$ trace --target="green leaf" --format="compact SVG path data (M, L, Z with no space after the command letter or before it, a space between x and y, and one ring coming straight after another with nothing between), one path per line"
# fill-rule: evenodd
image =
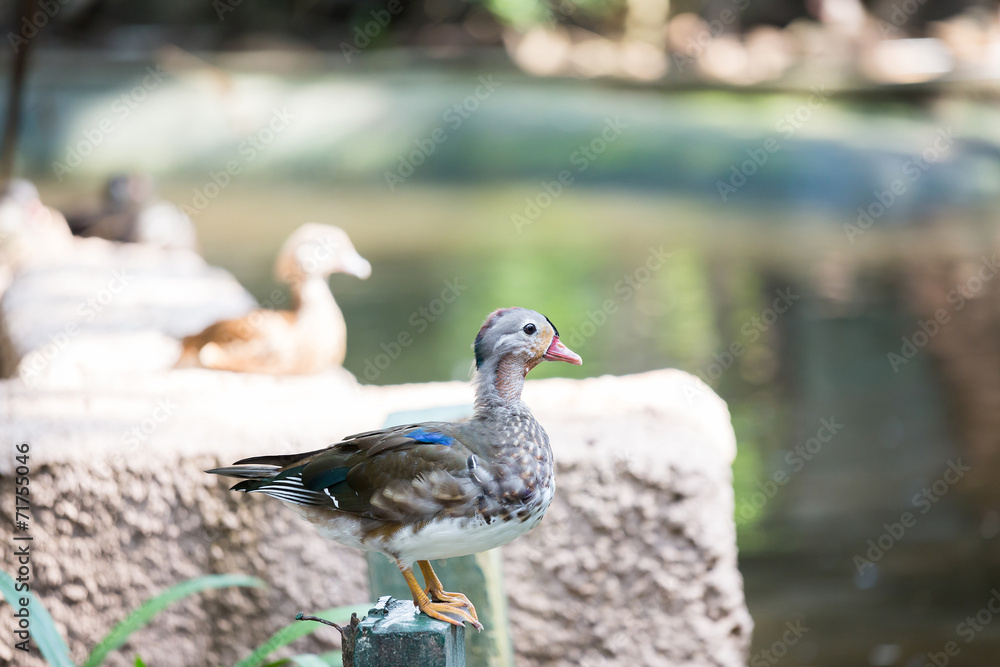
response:
M312 633L322 625L316 622L304 621L296 621L280 629L246 658L237 663L235 667L261 667L268 656L276 650ZM352 613L364 614L374 606L371 602L328 609L313 615L323 619L343 624L348 622Z
M286 659L285 664L295 665L298 667L339 667L342 663L340 652L333 652L320 655L308 654L302 654Z
M20 592L16 590L16 581L6 572L0 570L0 590L7 601L13 608L20 609L19 598L28 598L29 626L29 632L43 657L51 667L73 667L68 647L56 628L54 621L43 604L27 591Z
M146 667L146 665L143 661L140 656L137 655L136 658L134 667Z
M83 667L95 667L103 662L107 655L124 644L131 634L145 626L159 613L172 604L186 597L204 590L236 586L265 587L265 583L259 579L244 575L224 574L226 575L210 575L193 579L176 585L147 601L112 629L93 650Z
M286 667L290 665L296 665L299 667L341 667L343 663L342 651L330 651L319 655L309 654L302 654L288 658L283 658L263 666L266 667Z

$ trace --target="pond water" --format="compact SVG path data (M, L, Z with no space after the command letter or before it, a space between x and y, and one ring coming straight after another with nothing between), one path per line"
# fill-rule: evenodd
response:
M381 384L469 378L472 339L486 314L499 306L522 305L546 313L585 365L542 365L532 375L580 377L675 366L701 375L729 402L740 447L734 468L741 557L755 631L755 659L780 637L787 622L802 621L811 629L781 663L808 665L924 665L922 655L953 639L956 624L987 602L995 572L985 554L992 543L959 493L945 497L884 562L859 573L854 558L908 507L912 488L939 477L958 452L931 360L919 355L898 374L884 359L916 321L900 293L898 265L911 255L973 256L993 244L998 182L996 112L973 102L930 97L915 104L884 98L836 98L824 92L797 95L631 90L583 82L537 82L497 66L487 93L480 72L419 69L320 73L317 68L282 74L228 73L219 113L187 103L215 85L204 72L180 71L158 92L163 104L139 106L73 174L56 183L51 167L143 69L124 65L75 90L59 87L60 73L45 69L29 101L39 110L27 131L25 164L55 205L77 204L110 169L152 169L164 197L192 206L206 259L229 269L263 302L281 287L269 273L276 249L291 230L309 220L342 225L374 269L369 281L334 275L330 284L349 324L347 368L365 382ZM240 150L280 105L289 107L298 120L250 162ZM1000 651L1000 622L963 650L964 664L985 664ZM227 159L241 161L241 172L200 208L198 198ZM72 96L87 98L87 113L68 116Z

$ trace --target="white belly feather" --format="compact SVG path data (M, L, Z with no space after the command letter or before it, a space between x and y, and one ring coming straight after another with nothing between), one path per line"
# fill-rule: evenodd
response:
M415 561L452 558L486 551L506 544L533 529L541 520L554 495L554 489L551 485L544 489L539 503L533 507L532 513L523 520L513 513L508 521L495 518L488 524L482 516L435 519L419 528L409 525L386 538L376 537L365 540L357 520L348 515L332 516L325 512L321 514L304 507L286 503L314 525L324 537L353 548L369 551L377 551L396 558L404 565L412 565Z

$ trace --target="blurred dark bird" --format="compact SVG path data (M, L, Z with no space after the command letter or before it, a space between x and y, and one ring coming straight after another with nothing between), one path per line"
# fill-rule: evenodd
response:
M176 205L156 198L152 176L145 174L114 175L107 183L100 208L96 211L78 213L70 216L68 220L73 234L84 237L97 237L113 241L133 243L146 243L168 248L197 249L197 240L195 228L189 217Z
M219 321L201 332L183 339L183 350L177 367L199 366L217 370L277 374L305 374L316 373L343 363L346 352L346 323L326 281L331 273L346 273L365 280L371 273L370 264L358 254L345 232L337 227L315 223L307 223L295 231L283 245L275 265L275 275L290 285L293 309L289 311L258 309L243 318Z
M253 457L207 472L246 479L232 489L262 493L280 499L317 527L323 536L353 548L383 553L398 566L409 587L417 607L429 616L459 625L466 621L481 629L474 606L464 594L446 592L428 561L461 556L496 548L531 530L540 522L554 495L553 459L548 437L520 397L527 372L544 360L582 364L581 358L563 345L553 324L543 315L520 307L496 310L486 320L475 340L475 413L470 419L458 422L424 422L353 435L328 448L303 454ZM412 569L415 563L421 569L427 588L421 588Z

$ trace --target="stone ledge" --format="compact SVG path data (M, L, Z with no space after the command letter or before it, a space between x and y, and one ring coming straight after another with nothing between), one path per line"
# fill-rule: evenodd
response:
M368 600L362 554L326 541L291 512L268 499L229 493L226 482L201 473L205 468L255 453L312 449L332 442L343 434L378 427L390 412L470 402L471 388L462 382L384 387L359 386L344 373L288 378L183 370L157 374L97 377L59 391L27 388L19 379L0 382L0 432L5 440L31 442L37 590L67 634L76 659L131 608L157 590L188 577L211 572L238 572L262 576L272 587L264 592L221 591L201 596L171 609L131 641L147 661L181 664L230 664L297 613ZM503 549L513 634L519 665L744 665L752 627L737 571L730 464L735 449L725 404L690 375L667 369L633 376L528 381L524 397L550 434L557 461L557 495L547 517L536 530ZM131 427L153 418L157 401L185 401L137 444L123 442ZM338 639L322 631L295 650L328 650ZM0 509L0 539L10 540L9 508ZM133 664L133 652L123 650L109 664ZM13 493L10 476L0 477L0 498ZM8 472L12 457L0 457Z

